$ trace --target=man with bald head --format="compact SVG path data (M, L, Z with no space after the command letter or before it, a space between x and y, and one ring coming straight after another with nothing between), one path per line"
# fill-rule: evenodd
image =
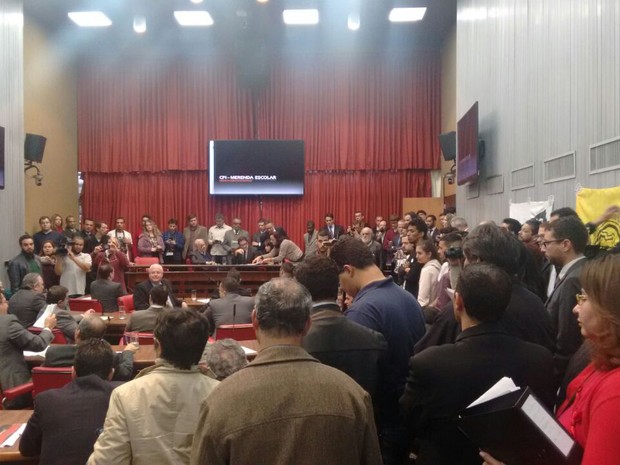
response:
M368 248L374 257L375 263L382 270L384 266L384 261L383 250L381 244L374 239L374 235L373 230L369 227L364 227L361 231L360 236L362 241Z
M74 338L76 344L65 344L51 345L46 352L45 357L44 366L53 367L58 367L73 366L75 356L77 349L79 343L85 341L92 339L102 339L105 333L106 327L106 323L96 315L92 314L87 314L80 322L75 331ZM125 347L123 352L114 354L114 370L113 381L126 381L133 378L133 355L139 348L137 344L131 343Z
M168 299L171 307L181 307L182 305L180 301L174 297L171 283L163 277L164 275L163 267L159 264L153 264L148 269L149 279L138 284L134 291L134 305L136 310L146 310L149 306L149 298L151 290L155 286L165 286L168 291Z

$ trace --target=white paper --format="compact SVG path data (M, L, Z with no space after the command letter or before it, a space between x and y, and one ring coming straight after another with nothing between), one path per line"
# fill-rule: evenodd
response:
M49 346L44 349L44 350L40 352L24 351L23 352L24 357L33 356L38 356L45 357L45 355L49 347Z
M36 321L33 326L37 328L44 328L44 323L46 318L52 314L55 310L57 306L56 304L49 304L45 309L41 315Z
M26 425L24 422L11 436L10 435L0 447L13 447L21 436L22 435Z
M250 348L243 346L242 347L246 355L254 355L258 352Z
M208 298L203 298L201 299L197 299L198 302L206 304L209 303L210 299Z
M494 385L477 399L470 404L467 408L469 408L515 391L519 389L514 383L512 379L508 377L503 377Z
M568 456L574 444L573 440L569 435L533 396L530 394L521 407L523 411L549 440L553 443L564 456Z

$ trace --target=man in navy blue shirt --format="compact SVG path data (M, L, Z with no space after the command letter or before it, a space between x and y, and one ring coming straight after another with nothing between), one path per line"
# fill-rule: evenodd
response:
M408 441L406 429L399 415L399 406L398 401L403 392L408 372L408 362L416 342L424 335L425 327L422 311L417 301L412 295L396 285L390 277L385 277L380 269L376 266L371 252L361 240L345 236L335 243L331 252L331 257L337 264L339 271L340 286L355 299L345 314L347 318L382 334L388 343L385 375L379 388L378 405L378 428L384 465L403 464L408 452Z

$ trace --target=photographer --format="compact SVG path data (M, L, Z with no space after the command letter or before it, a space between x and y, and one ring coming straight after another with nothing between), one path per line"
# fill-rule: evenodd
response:
M116 237L112 237L102 246L102 250L94 256L93 263L93 268L98 269L103 264L109 264L113 270L113 277L110 281L120 283L123 294L127 294L124 273L129 267L129 260L126 254L122 252L119 242Z
M60 284L68 289L68 293L69 297L81 296L85 294L86 282L87 273L91 270L92 262L91 256L83 252L84 244L84 239L76 235L72 240L67 243L68 248L59 247L56 253L57 257L56 261L55 270L56 274L60 276Z

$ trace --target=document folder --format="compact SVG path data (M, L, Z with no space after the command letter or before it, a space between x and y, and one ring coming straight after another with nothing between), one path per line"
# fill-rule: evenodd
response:
M528 387L501 396L480 404L468 408L459 415L458 422L459 429L477 446L508 465L580 465L583 449L579 446L533 394Z

